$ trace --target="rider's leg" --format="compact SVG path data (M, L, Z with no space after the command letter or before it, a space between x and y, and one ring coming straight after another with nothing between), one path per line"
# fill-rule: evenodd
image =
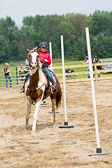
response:
M55 85L56 85L52 78L51 74L47 66L45 65L46 64L42 65L42 67L45 71L49 79L52 84L51 87L53 92L57 91L57 88L56 90Z
M46 64L42 65L42 67L45 71L49 79L53 86L54 84L55 86L55 83L52 78L51 74L47 66L45 65Z
M24 81L25 83L28 79L30 75L30 71L28 71L27 75L26 73L25 81Z

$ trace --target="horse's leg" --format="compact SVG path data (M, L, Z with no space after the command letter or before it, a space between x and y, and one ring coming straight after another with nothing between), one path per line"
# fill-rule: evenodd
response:
M36 106L35 111L33 117L33 122L32 131L35 131L36 129L38 117L38 115L40 108L42 100L42 99L38 101L35 105Z
M31 101L30 97L27 97L26 95L26 128L28 128L29 124L29 119L31 111Z
M52 103L52 107L53 117L53 123L55 123L55 99L51 99Z

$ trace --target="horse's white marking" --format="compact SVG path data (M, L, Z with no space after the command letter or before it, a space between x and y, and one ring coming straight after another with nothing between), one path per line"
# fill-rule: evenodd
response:
M32 54L32 62L31 60L32 64L32 67L34 67L31 71L30 69L30 74L31 76L35 73L37 69L36 64L37 66L37 59L36 61L38 54L37 52L34 52L30 54Z
M26 108L26 127L28 127L29 123L29 119L31 111L31 100L29 96L26 96L26 102L25 100Z
M28 87L30 80L28 78L28 80L25 84L25 94Z
M42 69L39 69L39 78L38 87L42 85L43 83L46 84L41 87L41 88L43 91L44 93L45 90L45 85L47 85L47 80L43 72L42 73Z
M32 55L32 62L35 63L36 63L36 58L38 55L38 53L37 52L33 52Z
M35 111L33 117L33 122L32 131L35 131L36 129L36 125L38 118L39 111L40 109L43 96L43 94L41 100L36 103L35 106L36 106Z

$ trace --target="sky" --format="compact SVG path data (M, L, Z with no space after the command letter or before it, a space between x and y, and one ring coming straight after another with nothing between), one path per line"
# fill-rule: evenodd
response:
M79 13L87 15L92 14L97 10L104 11L108 11L108 12L112 11L112 0L0 0L1 1L0 6L0 19L3 18L5 19L8 16L10 16L15 22L18 27L21 27L22 25L22 21L24 17L29 16L44 15L52 15L57 14L59 15L71 13Z

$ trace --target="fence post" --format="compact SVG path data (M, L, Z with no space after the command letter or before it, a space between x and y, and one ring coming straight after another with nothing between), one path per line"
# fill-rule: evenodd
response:
M17 66L16 68L16 74L17 86L18 84L18 75Z
M96 63L94 64L95 74L95 81L97 81L97 70Z
M51 71L52 69L52 44L53 43L49 42L49 46L51 59Z

